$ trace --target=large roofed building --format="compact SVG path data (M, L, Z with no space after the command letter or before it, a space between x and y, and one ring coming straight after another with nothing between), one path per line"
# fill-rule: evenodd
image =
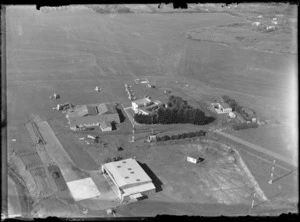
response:
M102 165L101 170L103 174L110 184L112 188L120 199L123 201L126 201L132 199L137 199L143 196L147 196L152 193L154 193L156 189L150 177L146 173L135 159L129 158L131 159L127 159L119 161L107 163Z
M80 128L86 127L90 127L99 126L101 122L105 122L107 123L105 127L104 131L109 131L109 126L111 122L120 123L120 118L118 113L114 107L110 104L103 103L101 104L81 105L77 106L72 110L68 110L67 113L66 117L68 118L70 127L72 130L76 130ZM103 123L102 124L104 127Z

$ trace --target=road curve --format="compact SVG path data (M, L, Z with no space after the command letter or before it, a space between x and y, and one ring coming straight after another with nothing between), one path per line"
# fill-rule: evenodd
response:
M283 156L268 150L267 149L251 143L242 139L238 138L227 133L217 131L213 131L216 133L220 135L230 139L234 141L244 145L255 150L259 152L261 152L269 156L284 162L288 164L293 166L298 167L296 163L291 159L287 158Z

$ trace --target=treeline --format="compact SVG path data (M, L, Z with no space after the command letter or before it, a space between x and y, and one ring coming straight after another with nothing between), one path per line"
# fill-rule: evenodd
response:
M136 122L144 124L152 124L150 123L157 124L157 123L164 124L190 123L196 125L205 125L211 123L216 119L213 117L207 117L203 111L199 109L194 108L187 103L188 102L179 97L175 96L170 96L168 101L166 107L160 107L155 114L149 115L135 114L134 118Z
M156 141L162 141L175 140L189 138L205 136L206 134L206 132L202 130L199 131L186 133L176 135L172 135L171 137L167 135L160 137L156 137Z
M245 120L250 121L251 121L253 116L248 116L250 115L246 112L245 111L242 106L241 106L233 99L226 95L225 95L222 97L225 103L229 104L229 105L232 109L232 111L235 111L239 113Z
M258 126L258 124L253 122L249 123L241 123L233 125L232 128L235 130L239 130L251 128L257 128Z

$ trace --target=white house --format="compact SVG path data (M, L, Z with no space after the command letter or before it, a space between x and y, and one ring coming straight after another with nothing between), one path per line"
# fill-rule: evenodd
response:
M139 108L144 107L145 107L151 104L151 100L147 98L142 98L137 100L136 100L132 102L132 108L135 113L138 113L139 112Z
M232 112L232 108L226 103L222 101L219 103L212 103L213 106L216 112L219 114L229 113Z

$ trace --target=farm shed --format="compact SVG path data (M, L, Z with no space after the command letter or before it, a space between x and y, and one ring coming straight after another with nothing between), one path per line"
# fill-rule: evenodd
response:
M150 194L155 192L156 189L151 179L142 168L136 160L131 158L114 162L107 163L102 165L101 170L104 176L107 180L118 197L123 201L133 199L137 199L143 196L146 196Z
M112 126L110 122L108 121L101 121L100 123L100 127L102 131L106 132L107 131L112 131Z

